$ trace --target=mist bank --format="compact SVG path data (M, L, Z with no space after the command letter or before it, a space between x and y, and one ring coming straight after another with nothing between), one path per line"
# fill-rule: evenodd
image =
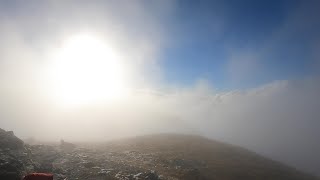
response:
M320 105L320 87L319 78L308 78L292 81L277 81L256 88L226 92L219 92L204 81L200 82L190 88L170 88L160 91L155 88L141 91L134 91L127 98L117 102L107 102L99 104L76 107L65 107L52 104L45 98L34 93L21 94L11 91L1 92L1 127L7 130L12 130L21 138L33 137L40 140L56 141L62 138L69 141L103 141L118 138L145 134L170 133L197 134L229 143L239 145L267 156L313 173L319 173L317 168L320 164L320 144L317 139L318 133L320 112L317 110Z

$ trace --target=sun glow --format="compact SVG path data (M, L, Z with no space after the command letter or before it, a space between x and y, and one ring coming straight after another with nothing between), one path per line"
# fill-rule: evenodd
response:
M126 93L128 83L125 80L125 71L122 60L119 54L114 50L105 42L93 36L85 34L69 37L58 50L53 57L52 64L50 64L50 76L52 81L54 96L55 100L64 105L79 105L103 102L111 102L119 98L123 98Z

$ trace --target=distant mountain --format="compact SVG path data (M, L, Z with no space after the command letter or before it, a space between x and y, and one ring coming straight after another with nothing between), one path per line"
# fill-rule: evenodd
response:
M54 180L71 180L75 179L84 180L137 180L141 179L148 180L176 180L180 179L185 180L227 180L240 179L251 180L255 179L264 180L315 180L319 178L300 172L292 168L277 162L268 159L242 148L230 145L198 136L188 135L163 134L142 136L112 141L105 143L77 144L73 144L62 141L61 144L42 145L38 144L31 145L25 144L11 132L0 129L0 179L9 180L13 180L20 179L24 175L31 172L47 172L54 173Z

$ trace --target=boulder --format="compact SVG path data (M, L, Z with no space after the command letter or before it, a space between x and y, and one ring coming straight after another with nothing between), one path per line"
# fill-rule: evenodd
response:
M21 180L21 177L26 173L28 173L34 171L34 165L31 159L30 158L30 148L27 144L26 146L23 141L16 137L12 131L6 131L2 129L0 129L0 179L11 180Z
M0 149L9 149L14 150L23 149L24 147L24 142L18 138L14 135L13 131L6 131L2 129L0 129Z
M65 151L66 152L70 152L74 150L76 146L74 144L67 142L66 142L63 140L60 141L60 146L61 150Z

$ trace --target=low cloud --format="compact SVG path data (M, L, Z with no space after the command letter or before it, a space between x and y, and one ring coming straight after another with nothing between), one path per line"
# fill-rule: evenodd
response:
M278 81L252 89L226 92L216 92L209 84L201 83L187 89L172 89L168 87L165 92L151 88L147 90L133 92L129 98L122 102L77 108L65 109L52 106L35 95L29 99L21 99L16 93L5 97L14 97L15 101L7 98L6 102L2 93L1 110L1 127L13 130L21 137L28 137L32 136L41 139L57 140L63 138L70 140L101 140L142 134L157 133L189 133L198 134L244 147L277 160L282 161L308 171L316 173L320 163L319 155L320 149L318 138L320 112L318 108L320 104L320 85L318 77L294 81Z

